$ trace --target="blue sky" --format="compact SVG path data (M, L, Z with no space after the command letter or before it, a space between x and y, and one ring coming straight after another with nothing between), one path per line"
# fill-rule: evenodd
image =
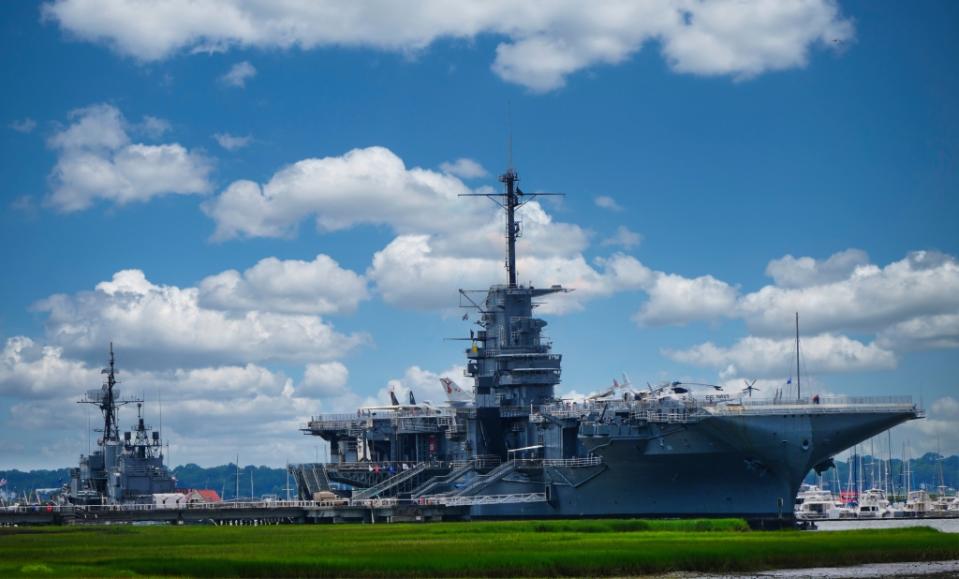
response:
M590 392L625 370L637 382L682 379L737 385L755 377L769 394L789 377L793 311L803 319L804 371L811 391L853 395L909 394L924 401L930 418L895 431L916 450L959 451L956 349L959 345L959 125L958 8L953 2L899 3L651 3L641 14L528 6L517 16L492 4L411 5L409 14L383 14L363 3L350 13L334 5L247 8L224 0L213 17L194 7L161 10L122 0L67 0L51 3L5 3L0 9L3 188L0 227L3 359L0 363L0 427L9 434L0 439L0 467L63 466L85 448L86 415L71 400L96 385L108 340L114 338L128 389L163 402L174 463L220 464L241 449L251 462L274 464L311 458L314 443L295 431L311 413L346 409L384 395L388 383L438 398L437 374L461 381L462 343L442 340L469 333L458 312L456 287L481 288L504 279L497 215L483 199L456 199L455 194L494 186L506 164L510 116L514 161L526 191L564 191L566 198L527 207L519 277L536 284L563 283L578 290L542 308L556 351L564 355L563 391Z

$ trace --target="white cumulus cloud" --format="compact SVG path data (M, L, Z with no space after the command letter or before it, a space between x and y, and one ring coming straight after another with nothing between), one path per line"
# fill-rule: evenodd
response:
M202 194L210 191L209 174L213 168L210 161L200 154L189 150L177 143L154 145L131 142L128 133L130 126L120 111L111 105L101 104L72 111L69 116L71 124L49 138L49 145L58 152L58 160L50 176L52 191L46 201L50 206L65 212L84 210L99 199L119 204L147 201L156 196L168 194ZM162 133L158 119L149 116L141 129L145 132Z
M307 361L336 359L368 340L364 334L342 334L316 315L279 313L254 309L230 312L204 307L200 302L198 288L152 284L140 270L125 270L116 273L111 280L99 283L94 290L70 295L58 294L36 303L35 309L47 315L45 323L49 342L72 355L89 357L98 354L110 340L123 345L130 361L139 367L194 366L271 361Z
M639 245L642 241L642 235L629 229L628 227L622 225L617 227L615 233L602 241L602 246L619 246L625 249L631 249Z
M927 409L927 418L920 420L910 421L901 427L908 437L910 453L914 458L925 452L942 452L947 455L959 449L959 430L956 426L959 422L959 399L953 396L945 396L935 400ZM954 386L952 392L956 392L958 388Z
M864 251L856 249L848 249L834 254L825 260L817 260L811 257L804 257L796 258L790 255L770 261L765 272L774 279L776 285L785 288L799 288L846 280L858 267L870 264L868 256Z
M215 133L213 137L221 147L229 151L234 151L248 146L252 141L252 136L238 136L227 133Z
M228 270L204 279L199 284L199 304L205 308L246 311L259 309L274 312L305 314L322 314L345 313L355 311L359 303L368 298L366 282L361 276L352 271L341 268L337 262L328 256L321 254L311 261L293 260L281 260L274 257L266 258L241 273L236 270Z
M327 397L342 396L349 392L346 388L349 375L347 367L339 362L336 361L318 364L308 364L305 369L302 383L299 389L300 394L318 397Z
M886 328L879 332L877 342L885 347L901 351L947 348L959 348L959 312L934 315L920 316L900 322Z
M351 150L343 156L307 159L299 161L278 171L263 185L250 181L235 181L224 191L205 205L205 210L217 223L215 238L224 239L241 236L252 237L278 237L292 234L301 220L311 216L320 230L333 231L361 224L387 224L402 232L418 229L432 231L438 228L450 229L465 226L467 211L453 212L452 204L462 204L457 195L471 191L456 177L418 168L407 169L403 161L389 150L381 147ZM455 220L455 213L465 217Z
M37 124L35 120L29 117L26 117L22 119L12 121L8 126L13 130L20 133L27 134L32 132L36 128Z
M615 199L609 196L602 195L594 198L595 205L601 208L612 211L619 212L623 210L623 209Z
M820 267L791 267L808 259L792 260L788 276L781 267L785 262L781 260L774 262L777 279L788 281L789 286L770 285L743 296L738 305L737 315L743 318L752 332L778 334L789 332L794 312L799 312L803 331L813 333L838 330L845 331L855 330L876 331L921 316L959 313L959 264L952 256L930 251L917 251L883 267L871 264L859 265L845 264L842 269L848 272L845 278L833 272L824 273ZM834 255L826 264L837 261Z
M465 179L473 179L483 177L488 175L488 171L484 167L474 160L467 158L460 158L452 162L445 162L440 165L441 170L446 173Z
M247 61L243 61L233 65L220 79L226 86L241 88L245 87L247 81L255 76L257 72L255 67Z
M374 1L359 1L348 5L328 1L244 2L237 0L147 2L143 0L55 0L42 6L43 17L56 23L75 38L104 43L119 52L144 61L160 60L184 51L202 52L223 51L235 47L279 49L345 46L408 53L420 51L443 38L472 39L484 34L500 39L491 68L501 78L539 92L562 87L570 74L599 65L614 65L627 60L647 45L656 42L672 70L683 73L747 78L767 71L806 66L813 47L828 48L853 37L853 24L842 15L835 0L717 0L705 3L695 0L600 1L589 3L546 2L519 4L499 1L457 0L390 6Z
M683 324L695 321L713 319L728 315L736 303L737 293L736 288L710 275L688 278L675 274L657 272L651 284L644 288L649 295L649 299L634 317L638 323L647 325Z
M735 375L766 378L787 376L792 375L795 357L795 341L788 339L776 339L748 336L726 348L707 342L685 350L665 350L663 354L678 362L722 370L724 375ZM801 350L805 362L819 373L885 370L895 368L897 362L895 354L878 346L874 343L865 344L842 335L821 334L801 340Z
M75 394L96 386L99 378L99 369L90 369L81 362L62 358L62 349L38 344L28 337L18 336L7 339L0 357L0 395L31 398L57 395L61 396Z

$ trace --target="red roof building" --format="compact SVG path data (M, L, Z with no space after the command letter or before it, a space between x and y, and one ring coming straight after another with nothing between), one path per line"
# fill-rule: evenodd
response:
M209 489L181 489L178 491L185 495L188 503L210 503L221 502L221 498L215 490Z

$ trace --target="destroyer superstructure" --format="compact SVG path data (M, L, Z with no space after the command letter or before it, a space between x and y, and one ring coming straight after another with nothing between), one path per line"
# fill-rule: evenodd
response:
M805 398L763 400L739 393L696 397L688 386L676 381L640 391L625 387L579 402L557 400L554 387L561 381L561 357L541 333L547 322L533 316L537 298L569 290L558 285L542 288L516 284L516 242L519 232L515 211L532 198L517 187L518 176L511 168L501 178L505 191L490 195L505 210L507 284L490 286L483 300L461 289L461 304L476 310L482 330L470 332L465 375L473 380L473 402L440 407L414 404L363 408L354 413L313 417L303 431L324 438L330 444L331 462L293 466L302 499L335 490L354 502L387 497L434 505L467 506L476 517L625 516L731 516L789 518L799 486L810 469L825 470L836 453L922 413L908 397L828 398L815 395Z
M123 398L117 387L115 358L111 342L109 354L109 365L101 371L107 376L101 388L88 391L78 403L96 406L103 414L103 428L98 430L97 450L80 458L79 466L70 470L70 480L65 495L67 500L74 504L102 504L147 503L152 501L152 495L173 492L176 486L175 481L163 462L163 452L159 431L152 429L146 425L142 414L143 400L138 398ZM131 431L125 431L121 440L118 413L120 407L135 404L137 408L137 421Z

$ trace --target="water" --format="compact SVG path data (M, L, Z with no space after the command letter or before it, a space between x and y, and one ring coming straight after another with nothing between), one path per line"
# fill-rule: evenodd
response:
M836 520L816 521L817 531L833 531L863 529L882 529L924 526L931 527L943 532L952 533L959 533L959 518L952 518L948 519L906 519L844 520Z
M702 577L711 579L776 578L788 578L792 579L807 578L823 579L910 578L953 578L959 576L959 561L941 561L937 562L916 562L862 565L849 567L829 567L802 569L773 570L748 574L722 575L711 574L701 575L677 575L677 577Z

